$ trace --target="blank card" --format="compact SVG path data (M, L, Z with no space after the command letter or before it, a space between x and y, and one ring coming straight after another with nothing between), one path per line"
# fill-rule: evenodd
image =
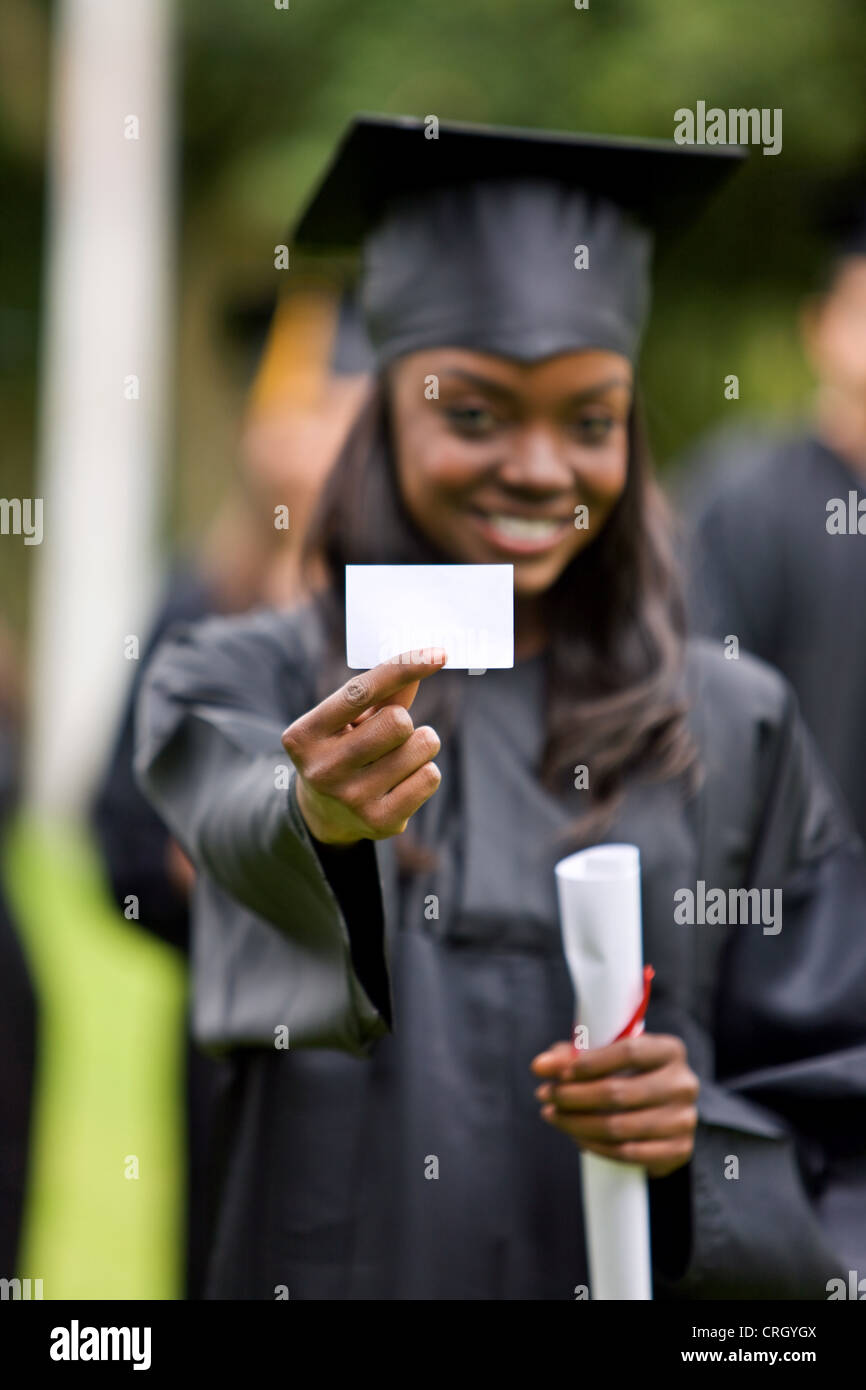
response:
M400 654L432 646L443 647L448 655L445 667L480 671L514 666L514 620L513 565L346 565L346 617L347 667L366 670Z

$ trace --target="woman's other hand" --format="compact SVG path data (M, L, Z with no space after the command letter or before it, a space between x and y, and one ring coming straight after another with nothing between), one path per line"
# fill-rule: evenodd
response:
M571 1137L582 1149L618 1161L643 1165L651 1177L664 1177L689 1162L693 1154L699 1081L688 1065L685 1045L678 1037L645 1033L598 1048L576 1051L570 1042L559 1042L533 1060L531 1070L544 1081L534 1093L542 1103L541 1118Z

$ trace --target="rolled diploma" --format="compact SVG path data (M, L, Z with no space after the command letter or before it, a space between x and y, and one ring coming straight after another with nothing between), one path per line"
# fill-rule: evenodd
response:
M596 1047L611 1043L630 1020L643 994L639 849L632 845L604 845L580 851L557 863L555 870L564 948L577 999L577 1023L587 1030L585 1046ZM618 1163L590 1153L580 1155L591 1296L593 1300L651 1300L649 1213L646 1172L642 1166Z

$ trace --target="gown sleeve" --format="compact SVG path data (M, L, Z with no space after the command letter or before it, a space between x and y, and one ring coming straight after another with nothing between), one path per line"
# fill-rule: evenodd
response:
M312 705L306 651L291 616L262 611L241 619L217 619L172 628L145 672L137 709L135 769L140 785L197 869L222 891L210 901L209 951L225 958L222 987L233 996L245 996L248 1016L286 980L274 1016L288 1027L291 1046L333 1047L362 1056L387 1029L386 1004L371 1001L354 961L382 957L384 920L381 885L373 843L365 840L351 850L351 867L361 887L354 912L348 905L352 895L341 888L342 905L299 810L295 792L295 771L279 741L283 728ZM348 859L328 860L334 880L345 879ZM266 939L276 931L279 944ZM352 930L360 937L353 949Z
M217 605L205 582L194 571L179 567L172 576L166 597L147 640L140 667L136 670L113 749L90 808L90 820L101 852L113 899L122 911L129 896L135 896L139 901L140 924L187 955L189 948L189 905L187 893L173 880L169 868L171 835L140 789L133 774L134 714L144 669L168 629L182 619L189 621L209 615Z
M781 930L765 932L760 924L731 927L719 979L712 1036L685 1020L681 1032L701 1081L695 1151L689 1166L650 1186L654 1229L664 1250L666 1228L681 1201L690 1209L684 1266L661 1280L663 1293L686 1298L828 1298L828 1282L866 1261L866 865L860 843L845 820L789 689L781 682L786 706L768 756L771 771L749 874L749 887L781 891Z

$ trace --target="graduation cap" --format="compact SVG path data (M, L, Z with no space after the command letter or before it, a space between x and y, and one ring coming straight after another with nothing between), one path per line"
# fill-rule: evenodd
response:
M529 362L580 348L606 348L635 358L649 301L649 273L653 238L690 220L745 156L740 147L705 147L440 122L436 139L427 138L430 123L418 119L359 116L352 121L294 233L294 245L305 251L363 249L362 298L368 331L380 364L427 346L464 346Z
M332 373L338 376L364 374L372 370L374 364L372 347L366 330L356 285L344 290L339 303L330 366Z

